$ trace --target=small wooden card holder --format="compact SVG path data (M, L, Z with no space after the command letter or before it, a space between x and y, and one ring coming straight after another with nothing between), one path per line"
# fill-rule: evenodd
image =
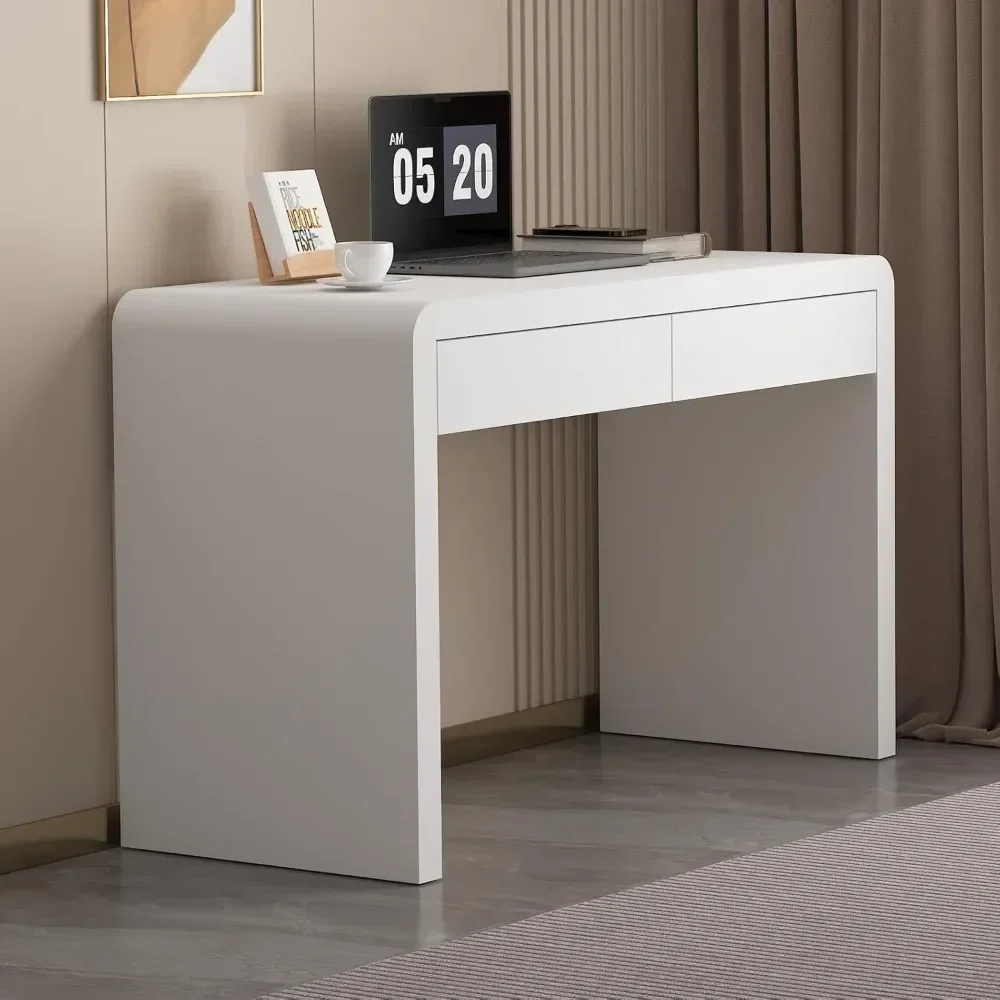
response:
M339 276L341 273L336 265L335 253L331 250L319 250L300 253L284 260L284 274L278 275L273 273L252 203L248 203L259 281L266 284L312 281L319 278Z

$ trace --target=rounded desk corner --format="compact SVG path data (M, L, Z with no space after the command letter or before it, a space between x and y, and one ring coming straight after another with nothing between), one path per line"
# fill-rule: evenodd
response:
M880 289L894 294L894 275L891 264L885 256L881 255L872 255L870 258L874 265L877 273L880 277Z
M110 332L111 336L112 353L114 353L114 346L124 334L124 328L133 318L143 289L131 289L122 294L111 308Z
M447 336L441 337L440 326L436 321L435 314L440 312L437 302L431 300L421 302L412 318L411 334L415 347L428 345L432 346L442 339L448 339Z

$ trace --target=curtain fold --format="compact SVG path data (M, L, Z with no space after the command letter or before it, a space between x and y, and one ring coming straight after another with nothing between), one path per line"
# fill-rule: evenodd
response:
M767 18L767 35L765 39L767 63L767 90L757 98L769 108L769 167L767 208L769 229L767 249L793 252L801 249L800 201L801 197L798 131L798 104L797 41L795 0L769 0L763 5Z
M666 225L708 230L719 248L883 253L894 267L897 299L897 681L900 733L921 738L1000 745L997 670L997 623L1000 619L1000 229L1000 0L668 0L659 23L664 67Z

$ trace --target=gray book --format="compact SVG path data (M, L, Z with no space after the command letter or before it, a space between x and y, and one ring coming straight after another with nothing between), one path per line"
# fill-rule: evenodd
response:
M637 237L597 236L582 237L571 235L520 236L524 250L565 251L596 253L615 253L648 255L652 261L692 259L707 256L712 248L710 236L706 233L660 232Z

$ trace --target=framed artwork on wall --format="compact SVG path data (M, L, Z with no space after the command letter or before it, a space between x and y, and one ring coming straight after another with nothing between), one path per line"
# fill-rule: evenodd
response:
M101 50L101 97L106 101L223 96L244 96L262 93L262 0L98 0L101 21L99 34Z

